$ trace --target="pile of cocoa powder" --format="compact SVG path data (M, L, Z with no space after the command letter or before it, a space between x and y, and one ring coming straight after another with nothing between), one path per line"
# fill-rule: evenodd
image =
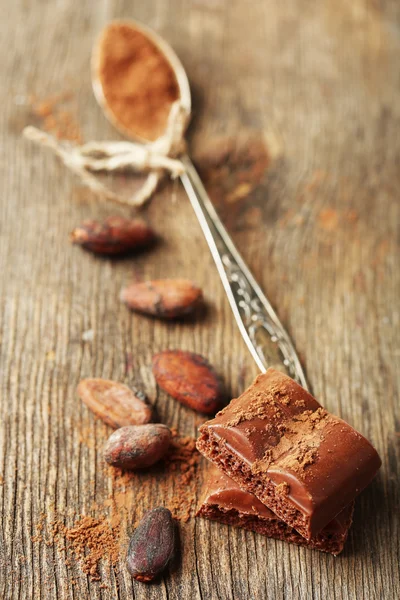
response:
M98 75L108 107L118 121L132 134L153 141L164 132L172 103L179 98L179 87L173 70L163 54L147 35L134 28L128 23L114 22L105 29L102 35L98 59Z
M106 517L94 518L90 516L83 516L75 523L73 527L68 528L59 523L55 523L55 535L61 534L69 544L69 549L80 561L82 570L85 574L89 575L92 580L100 580L100 576L98 570L99 561L103 559L107 561L114 567L118 564L120 549L119 544L120 528L118 524L113 526Z
M71 557L78 559L83 573L89 576L92 581L100 581L99 566L100 560L104 560L116 568L120 554L120 525L119 521L114 522L103 515L97 518L83 514L72 526L68 527L60 516L54 516L50 521L46 521L46 514L42 513L36 527L36 534L30 538L33 543L38 543L42 542L49 546L56 545L59 551L66 554L64 561L67 567L71 567Z

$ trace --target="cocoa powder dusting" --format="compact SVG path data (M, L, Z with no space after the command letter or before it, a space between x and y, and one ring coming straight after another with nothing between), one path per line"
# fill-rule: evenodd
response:
M310 394L301 388L291 379L277 371L271 369L264 375L258 376L253 384L239 398L234 400L224 409L217 414L217 418L225 415L221 423L223 427L238 427L249 438L255 433L261 431L273 441L262 457L254 461L251 468L253 474L267 473L272 463L296 473L301 477L307 477L307 467L317 460L319 447L324 438L324 429L338 423L338 419L327 413Z
M145 35L131 26L127 23L115 22L108 26L102 36L98 60L98 75L107 104L114 116L128 131L149 141L155 141L165 130L172 103L178 99L180 94L178 84L173 70L169 63L154 43L149 40Z
M31 535L31 539L32 543L36 543L44 541L43 540L43 532L45 521L45 517L46 517L45 513L41 513L38 521L36 525L36 534L32 536Z
M88 516L84 516L71 528L60 526L62 532L69 543L71 550L81 562L82 570L85 574L89 575L92 580L100 580L100 576L98 570L99 563L102 558L115 567L119 559L119 525L112 527L110 523L105 517L95 518Z
M299 408L305 408L306 404L304 398L298 397L299 393L295 384L291 379L277 372L273 374L269 374L268 384L266 386L263 381L264 375L258 376L251 386L237 399L232 400L230 404L217 414L217 416L229 413L230 417L223 425L227 427L234 427L245 421L250 421L257 418L272 420L277 420L282 419L287 409L290 417L294 407ZM304 393L308 395L314 406L318 408L318 404L306 391ZM299 414L306 414L306 410Z
M267 472L269 467L272 462L279 463L280 468L291 470L301 476L305 476L306 470L308 466L314 463L318 456L318 449L320 444L323 439L323 431L325 427L338 421L323 409L321 408L314 412L306 411L299 415L295 415L291 420L287 421L286 426L285 435L281 437L279 443L274 447L268 450L262 458L254 462L252 466L252 472L256 474L263 472Z
M266 390L259 391L257 387L257 379L245 393L245 401L241 402L242 398L236 399L234 404L231 404L218 414L223 414L228 411L233 415L224 425L228 427L233 427L245 421L250 421L256 418L273 418L277 419L282 418L282 412L279 407L282 405L289 405L291 400L290 391L286 391L282 389L276 390L272 387Z
M287 482L283 482L279 484L275 487L275 489L276 493L286 496L288 495L290 491L290 487L288 483Z
M40 99L35 96L30 97L31 109L34 116L41 120L40 127L60 140L72 141L78 144L82 143L82 135L78 124L74 115L69 108L64 105L72 99L72 94L69 92L65 92Z
M230 137L217 138L210 141L208 149L202 154L196 155L195 160L206 188L228 228L235 230L245 227L255 227L261 223L265 209L265 195L264 190L266 173L270 164L270 156L264 139L258 132L244 131L234 138Z
M56 515L51 521L46 521L46 515L42 513L36 526L36 535L31 537L32 543L43 543L47 546L56 546L59 552L64 554L64 562L67 567L72 567L71 555L75 556L81 566L82 571L89 576L92 581L100 581L99 567L101 559L116 568L119 559L121 547L120 542L120 525L112 521L103 515L97 518L90 516L82 516L70 527L66 526L61 518Z
M175 429L174 432L169 454L166 459L166 463L168 471L172 476L174 485L172 498L168 501L168 507L175 518L184 522L187 522L191 515L196 498L196 481L195 476L201 458L196 448L196 440L190 437L180 437Z
M319 227L325 231L334 231L338 228L339 218L337 211L334 209L329 207L321 210L318 216L318 223Z

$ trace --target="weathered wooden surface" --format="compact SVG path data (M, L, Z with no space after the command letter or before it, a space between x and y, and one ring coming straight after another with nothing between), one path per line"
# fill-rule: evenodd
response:
M0 503L0 598L66 598L274 599L387 599L399 597L399 355L399 251L400 128L399 79L400 23L398 2L363 0L229 2L217 0L90 1L4 2L1 29L1 220L0 224L1 322ZM149 366L152 353L171 346L205 353L223 375L233 396L249 384L256 370L237 330L221 285L189 203L178 184L161 192L148 208L148 217L165 241L159 248L132 261L100 261L67 244L68 232L84 218L109 214L114 208L97 202L53 157L21 139L21 128L32 121L26 99L31 92L43 96L66 89L76 90L77 114L86 139L112 139L114 134L95 104L89 81L89 53L95 34L111 17L133 16L155 28L172 43L189 71L197 108L192 131L195 148L203 151L216 135L235 134L249 127L266 130L274 157L264 187L241 203L239 210L220 199L219 207L240 250L294 338L315 394L329 410L345 418L374 442L384 460L380 475L357 502L354 525L344 555L335 558L196 519L181 526L182 560L173 573L156 585L132 584L122 562L120 571L102 566L100 582L91 583L73 558L69 566L55 544L33 541L42 512L48 521L55 512L68 524L74 523L73 513L96 515L105 498L113 495L113 479L103 466L101 448L110 431L78 402L74 389L82 376L102 376L142 385L156 405L162 421L193 437L200 419L156 390ZM203 286L211 309L200 323L166 324L131 315L118 301L119 289L133 274L138 277L187 275ZM126 491L126 514L156 505L160 500L156 485L137 505L135 488ZM93 341L82 341L83 332L93 329ZM238 218L228 219L234 209Z

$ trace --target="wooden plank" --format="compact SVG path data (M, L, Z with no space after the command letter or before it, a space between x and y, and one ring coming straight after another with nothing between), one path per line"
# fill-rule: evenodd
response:
M122 2L15 2L7 4L7 19L1 23L1 118L0 323L1 349L0 464L0 597L7 599L47 598L72 599L150 598L209 599L387 599L399 597L399 361L399 212L400 161L398 92L399 12L397 2L328 0L324 3L296 2L225 2L221 0ZM143 386L156 407L161 421L192 437L201 419L157 390L149 367L153 353L170 346L206 354L224 378L233 397L251 382L256 370L235 325L221 285L189 203L178 184L164 187L145 212L165 242L133 261L102 261L69 247L68 232L84 218L124 211L98 201L48 154L21 140L21 127L33 121L27 96L34 93L41 97L71 88L74 93L69 109L75 112L86 139L112 139L116 135L96 106L89 82L89 55L95 34L111 17L135 17L156 28L175 47L188 70L194 93L195 114L190 136L196 154L213 147L216 136L238 134L252 127L266 132L272 158L268 176L259 189L235 206L222 197L216 203L237 245L295 339L315 394L330 411L339 414L370 438L382 456L384 468L358 502L348 545L341 558L334 558L194 518L180 525L182 558L173 572L151 587L132 582L124 567L124 554L133 519L149 508L170 499L161 471L151 480L120 480L104 467L101 449L110 431L82 406L75 395L76 384L84 376L103 376ZM130 277L192 276L204 288L209 310L200 323L166 324L132 315L118 302L119 289ZM71 527L82 514L121 518L121 561L116 569L102 563L100 582L91 582L73 556L68 559L48 529L55 516ZM81 335L93 329L93 341L84 341Z

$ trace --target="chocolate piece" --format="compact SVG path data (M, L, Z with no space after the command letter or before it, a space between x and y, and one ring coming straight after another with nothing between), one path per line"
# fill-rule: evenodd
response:
M341 419L327 413L310 394L289 377L273 369L269 369L266 373L258 376L252 385L241 395L200 428L201 435L197 442L198 449L243 488L256 496L287 524L294 528L308 540L315 536L359 494L373 478L381 464L378 454L367 440Z
M243 490L230 478L212 465L207 474L207 479L201 505L196 515L226 524L241 527L269 537L337 555L342 551L351 525L354 503L347 506L315 537L308 541L295 530L280 519L253 495Z

